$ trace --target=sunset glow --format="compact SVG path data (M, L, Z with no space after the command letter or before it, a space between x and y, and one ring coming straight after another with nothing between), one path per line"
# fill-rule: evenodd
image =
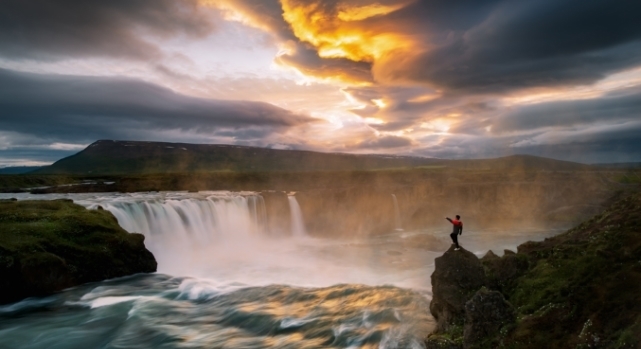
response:
M637 146L641 127L637 104L641 87L641 62L633 59L641 41L632 34L589 46L563 44L577 40L554 41L559 33L543 25L535 27L516 26L522 19L545 13L546 4L537 12L524 5L491 4L487 7L471 4L467 8L417 1L366 0L352 1L288 0L187 0L180 2L164 0L156 6L122 10L107 4L86 15L96 21L65 24L63 17L49 19L61 29L33 27L33 31L23 33L24 39L0 39L0 70L17 84L48 78L81 79L94 88L113 80L136 89L165 89L188 102L194 97L211 104L230 101L239 102L206 120L194 120L178 126L155 117L137 120L135 112L129 122L146 124L138 134L127 128L97 127L90 137L80 120L98 120L100 116L84 115L72 120L63 112L49 117L65 119L75 136L48 132L47 141L16 121L10 121L0 132L0 146L8 152L4 163L47 161L98 138L126 138L270 146L323 151L369 152L457 158L476 155L477 144L483 144L489 155L498 156L516 153L509 144L531 144L518 152L570 159L565 149L580 140L585 147L570 156L584 162L612 160L631 161L641 156ZM568 15L568 38L591 27L586 19L564 7ZM401 137L403 142L391 142L389 147L367 147L383 136ZM231 120L240 120L236 113L256 116L242 126L231 121L220 122L223 113ZM636 131L614 137L612 126L627 123ZM597 149L612 136L620 144L607 154ZM34 157L26 154L35 147L57 155ZM149 91L149 108L159 111L158 102ZM260 108L272 106L270 117ZM62 148L51 144L70 144ZM76 25L73 32L64 31ZM86 38L73 33L86 33ZM538 143L527 142L535 137Z

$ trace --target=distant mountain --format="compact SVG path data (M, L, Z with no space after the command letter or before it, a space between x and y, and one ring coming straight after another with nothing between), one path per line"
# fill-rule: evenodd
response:
M463 169L492 170L579 170L590 166L575 163L531 156L519 155L495 159L477 160L446 160L430 158L386 155L363 155L339 153L328 153L294 150L283 150L243 146L127 141L100 140L90 145L79 153L60 160L50 166L39 169L34 173L49 174L102 175L200 172L222 171L245 172L282 171L296 172L303 171L335 171L368 170L430 166L440 166Z
M476 170L510 171L521 170L536 170L559 171L567 171L586 170L592 168L591 166L574 162L553 159L529 155L513 155L511 156L489 159L448 160L447 166L452 168Z
M36 173L49 174L125 174L170 173L225 171L243 172L280 171L319 171L364 170L387 168L400 168L430 165L439 160L427 158L383 155L362 155L335 153L325 153L295 150L283 150L243 146L127 141L100 140L90 145L79 153L60 160L48 167L41 169Z
M27 173L43 168L43 166L20 166L16 167L8 167L0 168L0 174L23 174Z
M641 162L625 162L621 163L603 163L593 164L593 166L601 167L601 168L622 169L637 169L641 168Z

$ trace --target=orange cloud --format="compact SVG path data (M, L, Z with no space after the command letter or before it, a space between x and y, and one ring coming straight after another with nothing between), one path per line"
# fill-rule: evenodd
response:
M365 23L367 20L386 15L403 8L406 4L385 5L378 3L372 3L361 6L345 1L333 6L328 5L321 2L304 2L293 0L282 0L283 17L291 27L294 34L299 40L311 44L322 58L344 58L358 62L374 62L390 52L410 49L414 44L408 36L392 31L388 28L378 28L372 23Z

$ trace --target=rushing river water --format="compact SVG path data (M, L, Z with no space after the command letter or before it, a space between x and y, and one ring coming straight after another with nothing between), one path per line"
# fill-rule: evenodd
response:
M292 216L292 234L275 237L265 231L266 212L262 198L256 193L211 192L199 193L170 192L164 193L44 195L13 194L0 196L22 199L52 199L64 197L92 209L101 207L112 212L124 229L146 235L145 243L158 261L158 273L134 276L79 286L46 298L33 298L0 307L0 348L313 348L423 348L422 340L435 325L429 313L430 281L434 258L443 253L408 247L403 240L416 235L433 234L447 238L447 222L437 231L401 232L358 240L337 240L317 239L306 236L303 217ZM495 232L470 230L464 233L461 245L480 255L489 249L499 252L530 239L540 239L554 232ZM294 215L300 215L298 204L291 196L289 200Z

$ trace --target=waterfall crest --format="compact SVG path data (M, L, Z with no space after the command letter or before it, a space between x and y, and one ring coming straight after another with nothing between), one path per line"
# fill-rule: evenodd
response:
M200 198L159 198L143 200L117 200L101 203L102 207L113 213L119 223L125 230L142 234L152 241L167 235L178 236L186 240L198 243L208 243L220 238L229 239L236 239L264 233L266 220L266 212L263 198L258 195L235 195L211 195Z

